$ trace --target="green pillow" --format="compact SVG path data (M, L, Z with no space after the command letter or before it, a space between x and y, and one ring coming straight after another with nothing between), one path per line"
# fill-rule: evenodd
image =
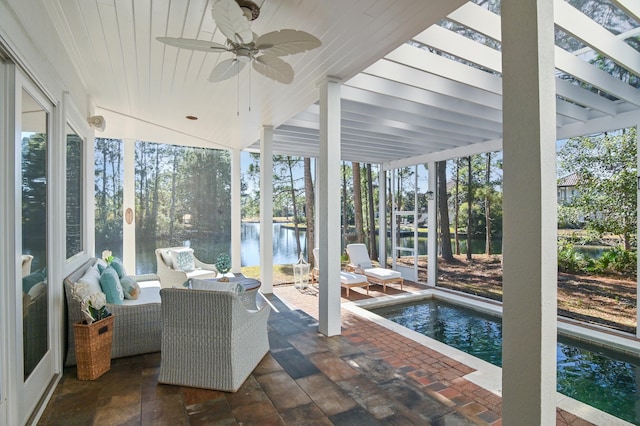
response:
M125 299L130 299L134 300L138 299L141 289L137 281L133 277L129 276L123 276L120 280L123 290Z
M100 283L102 290L105 294L107 303L116 304L122 304L124 299L124 293L119 279L118 274L115 269L111 266L107 266L102 273L100 277Z
M110 264L116 271L118 273L118 277L121 279L122 277L126 276L126 274L122 260L121 261L118 257L114 258Z

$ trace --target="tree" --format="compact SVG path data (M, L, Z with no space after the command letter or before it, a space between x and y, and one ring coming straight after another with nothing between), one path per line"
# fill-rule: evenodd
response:
M369 252L374 259L378 259L378 251L376 243L376 236L375 232L376 228L375 223L375 218L373 186L372 168L371 164L366 164L367 180L367 184L368 192L367 196L369 209Z
M436 164L437 170L438 205L440 221L441 247L443 260L451 263L454 259L451 246L451 240L448 203L446 168L446 161L441 161Z
M308 258L311 259L311 254L315 246L315 195L311 171L311 161L309 157L304 157L304 171L305 193L305 209L306 227L307 249Z
M567 207L568 211L576 217L581 214L585 217L586 228L600 235L608 231L620 236L626 250L630 250L632 240L636 239L637 215L637 166L636 127L615 132L569 139L559 151L559 161L562 172L575 173L579 176L576 188L578 192Z
M357 162L352 162L353 179L354 203L354 216L356 236L356 243L364 243L364 223L362 209L362 194L361 181L360 164Z

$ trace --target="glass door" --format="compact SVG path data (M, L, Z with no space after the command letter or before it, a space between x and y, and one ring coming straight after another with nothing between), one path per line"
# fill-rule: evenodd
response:
M22 198L16 200L20 205L21 226L16 228L16 248L20 247L22 266L16 275L16 313L17 328L21 332L16 338L18 377L22 381L20 416L25 421L35 407L54 376L55 370L55 360L51 332L53 323L51 316L51 292L48 279L49 249L49 237L48 218L50 206L49 188L52 117L53 106L27 78L17 71L15 96L16 114L16 165L19 169L17 174L16 191Z

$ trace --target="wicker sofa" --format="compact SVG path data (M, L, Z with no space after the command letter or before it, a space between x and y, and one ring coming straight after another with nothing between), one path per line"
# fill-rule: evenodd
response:
M161 314L160 283L156 274L134 276L141 288L141 293L138 300L125 300L122 305L107 304L107 309L115 315L115 319L111 358L118 358L160 351L161 345ZM67 342L66 349L65 366L76 366L75 343L73 331L73 324L83 320L79 302L74 299L71 292L77 281L96 263L98 259L92 258L86 262L64 279L64 285L66 297L66 314L67 323L66 332Z

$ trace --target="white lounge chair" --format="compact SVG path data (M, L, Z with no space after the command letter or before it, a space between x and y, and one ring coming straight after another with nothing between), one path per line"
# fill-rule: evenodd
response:
M369 256L367 248L364 244L348 244L346 250L350 260L347 268L350 270L360 274L364 274L368 279L369 282L383 286L383 291L386 291L386 284L399 283L402 290L403 287L403 279L399 271L378 267L374 267Z
M367 296L369 293L369 282L366 276L353 272L349 272L341 271L340 274L341 287L344 287L346 290L346 296L349 297L350 288L355 287L366 287ZM318 247L313 249L314 264L314 268L312 273L312 277L317 281L319 276L319 251Z

